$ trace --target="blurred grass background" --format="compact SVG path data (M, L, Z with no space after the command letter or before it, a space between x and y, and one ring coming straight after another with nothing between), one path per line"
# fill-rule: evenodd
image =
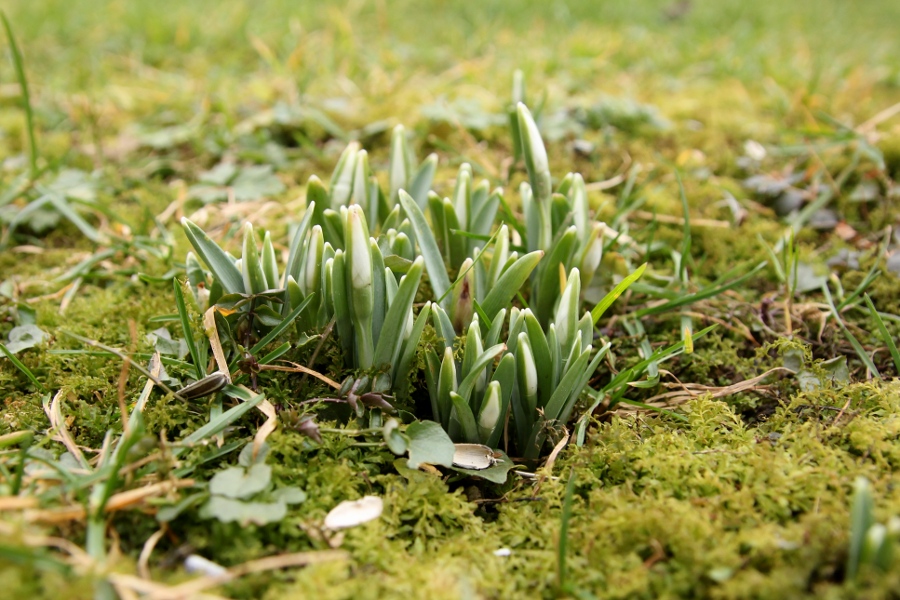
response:
M184 110L203 98L230 111L301 93L322 99L348 98L355 102L353 119L407 118L408 110L443 94L506 101L512 69L523 68L532 91L546 89L552 98L588 92L632 95L640 100L692 97L701 105L711 86L731 82L742 89L733 100L752 98L763 107L784 109L798 93L815 107L833 113L865 114L879 107L883 96L900 88L900 56L896 34L900 3L890 0L855 3L836 0L811 1L599 2L476 1L303 3L280 0L261 2L160 0L154 3L93 0L10 1L3 3L24 51L28 71L38 96L82 96L137 118L163 110ZM5 64L0 72L6 85L13 79L11 67Z

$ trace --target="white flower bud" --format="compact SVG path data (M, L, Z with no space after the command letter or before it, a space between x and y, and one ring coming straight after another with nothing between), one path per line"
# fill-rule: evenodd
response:
M362 289L372 285L373 277L373 265L368 233L362 209L357 205L352 205L347 212L347 227L350 235L347 243L350 260L351 282L354 289Z
M501 408L501 394L500 383L497 381L493 381L488 384L480 412L478 416L478 425L480 434L482 439L486 439L494 429L499 421Z

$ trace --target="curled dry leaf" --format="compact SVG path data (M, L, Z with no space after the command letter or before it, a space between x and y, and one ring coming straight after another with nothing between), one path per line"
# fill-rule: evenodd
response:
M372 496L366 496L358 500L342 502L328 513L324 521L325 528L333 531L353 527L377 519L383 512L383 501L380 497Z

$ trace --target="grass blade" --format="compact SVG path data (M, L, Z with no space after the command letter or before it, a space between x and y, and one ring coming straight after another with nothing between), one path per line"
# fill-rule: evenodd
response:
M872 375L880 378L880 374L871 358L856 338L845 325L835 305L829 289L826 282L821 288L828 304L836 321L844 334L845 337L854 349L857 355Z
M642 276L648 264L644 263L632 273L626 277L618 284L592 309L591 314L592 322L595 325L612 304L636 281Z
M190 319L184 299L183 291L179 279L173 279L176 304L185 340L192 358L197 380L203 379L205 375L205 366L200 356L200 351L196 343L191 326Z
M767 266L768 262L762 262L751 270L740 277L730 282L723 284L706 288L695 293L683 296L669 301L663 304L647 307L637 311L633 314L637 318L663 313L678 308L718 295L725 291L735 288Z
M868 294L864 294L864 299L869 310L870 314L875 322L880 334L882 340L888 348L892 357L896 371L900 374L900 353L892 337L888 331L881 317L875 308Z
M211 436L221 433L224 429L243 416L262 402L266 397L262 394L252 396L247 400L223 413L185 438L181 445L172 449L172 455L176 457L188 449L191 445L196 444ZM239 390L241 389L234 386L226 386L226 390L232 388Z
M13 365L29 379L42 393L46 393L46 390L29 369L13 354L8 350L4 344L0 343L0 351L11 361Z
M37 159L38 155L35 132L34 118L27 79L24 68L24 63L21 52L13 35L11 26L4 12L0 11L0 15L11 51L12 58L21 93L23 109L25 113L29 144L29 152L31 175L33 181L38 175Z

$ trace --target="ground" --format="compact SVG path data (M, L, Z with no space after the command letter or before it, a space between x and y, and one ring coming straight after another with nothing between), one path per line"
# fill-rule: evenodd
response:
M793 597L892 598L900 587L897 571L864 566L855 579L848 576L853 485L860 475L871 482L876 522L900 515L900 391L895 364L858 288L867 292L894 340L900 330L900 269L895 262L900 170L900 2L792 2L481 2L269 3L12 0L3 7L24 59L34 115L37 166L46 185L67 168L85 173L89 225L133 242L99 246L68 221L31 219L6 239L0 257L0 339L32 318L50 339L16 354L53 397L62 389L61 415L77 446L92 457L109 431L122 432L119 392L122 361L87 350L66 331L127 351L151 352L146 336L176 311L171 283L189 248L177 219L186 214L233 248L243 218L270 229L280 249L303 209L308 176L328 178L347 140L360 139L380 172L386 168L391 127L404 123L418 155L439 153L438 192L448 195L459 163L470 162L477 176L513 190L524 175L513 168L506 113L515 69L524 71L527 101L538 114L554 173L582 172L598 215L649 249L649 275L615 305L599 325L613 343L616 364L603 364L592 381L595 387L638 360L638 341L625 330L620 317L647 307L654 290L671 285L672 249L682 250L688 216L690 281L681 296L754 272L735 286L686 308L695 326L718 325L688 353L662 365L660 386L632 388L624 397L665 411L625 405L595 413L583 447L570 444L532 480L513 476L506 485L409 469L385 447L335 430L313 443L288 417L268 439L273 485L300 487L308 497L274 524L242 525L204 518L192 505L169 521L148 562L149 575L162 586L189 580L181 565L191 551L228 567L265 556L329 548L316 527L337 502L370 494L385 498L381 519L346 532L339 545L348 559L245 576L214 590L233 598ZM176 490L112 514L105 525L104 567L77 562L78 552L52 541L61 538L91 552L91 519L60 517L60 507L90 506L93 481L26 485L16 502L17 432L35 431L33 450L56 459L64 446L51 438L41 390L8 360L0 357L0 582L8 597L88 597L102 594L108 573L137 574L143 545L160 527L157 511L190 496ZM0 218L6 233L10 216L34 191L12 198L30 164L29 132L13 62L0 63ZM208 407L154 394L146 410L147 443L154 449L194 431L208 420ZM271 166L274 174L250 182L249 200L202 204L194 197L201 174L225 160ZM195 448L175 461L162 456L159 476L204 481L239 458ZM261 383L271 401L284 409L323 391L300 377L268 374ZM654 348L681 340L681 313L647 314L642 321ZM797 283L777 268L788 252L776 247L794 224ZM246 443L266 418L250 412L225 440ZM127 403L136 401L146 378L132 368L124 378ZM342 378L333 347L315 365L333 378ZM612 251L602 267L619 276L634 266ZM82 260L108 247L96 265L68 274ZM347 421L326 416L321 422L339 430ZM294 351L298 362L310 359L309 346ZM139 487L125 475L121 490ZM690 212L684 215L679 180Z

